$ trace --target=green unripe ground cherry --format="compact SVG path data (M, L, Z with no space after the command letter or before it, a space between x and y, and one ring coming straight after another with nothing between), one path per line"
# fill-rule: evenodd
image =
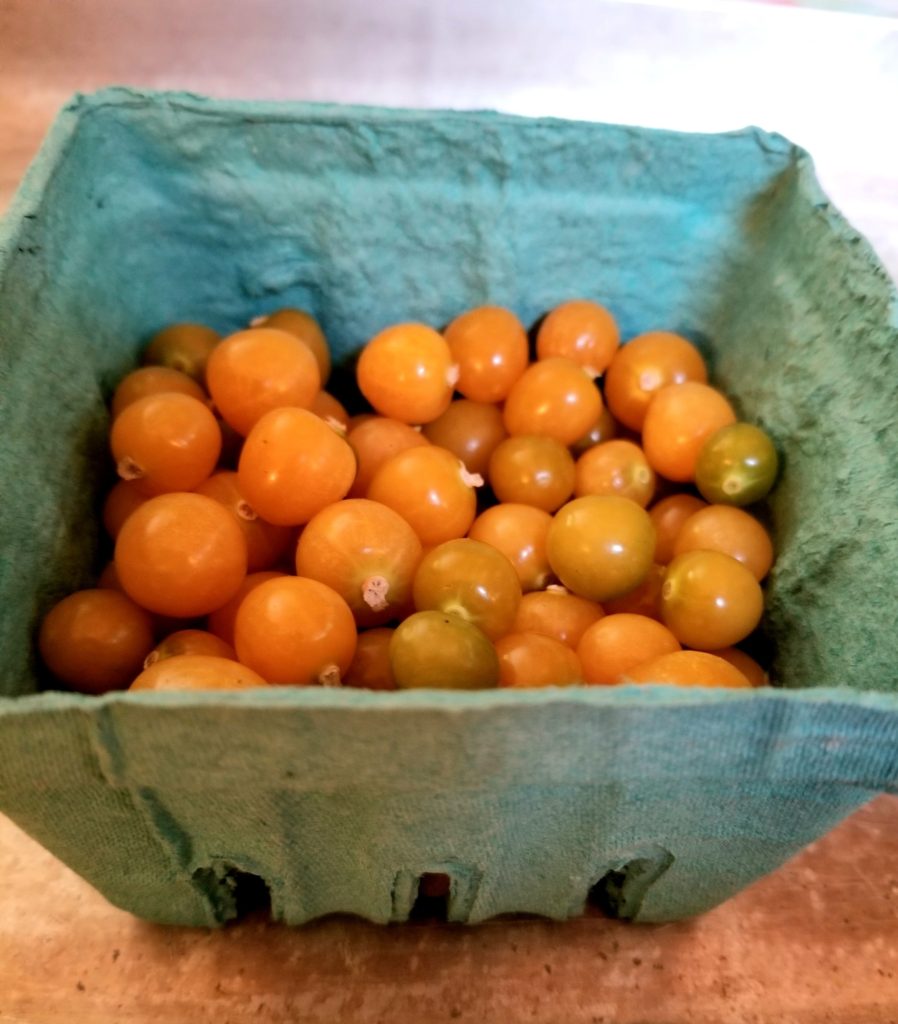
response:
M741 507L763 499L772 488L778 471L778 456L770 437L761 429L751 424L738 422L722 427L707 440L701 450L696 465L696 484L701 493L709 502Z

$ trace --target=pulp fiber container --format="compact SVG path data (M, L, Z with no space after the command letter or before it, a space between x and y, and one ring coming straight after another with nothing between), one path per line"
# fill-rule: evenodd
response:
M869 247L820 193L808 155L785 139L754 129L716 136L496 115L237 102L116 89L74 99L59 115L0 232L0 542L0 809L116 904L152 921L214 926L234 916L245 890L268 886L274 917L295 924L335 911L383 922L406 919L423 872L450 874L449 919L473 923L507 911L561 918L580 912L591 889L611 914L651 922L704 912L773 868L898 778L898 439L896 294ZM116 693L97 698L41 690L34 649L35 624L55 600L94 578L98 537L95 512L107 474L105 401L150 334L172 320L201 320L225 332L278 305L306 307L322 321L339 360L392 321L415 319L439 325L477 303L507 304L527 323L572 295L596 297L615 311L626 338L651 327L677 330L696 340L742 415L770 431L784 456L782 479L769 505L779 556L766 593L778 688L751 692L647 687L547 689L529 692L369 692L291 688L231 693Z

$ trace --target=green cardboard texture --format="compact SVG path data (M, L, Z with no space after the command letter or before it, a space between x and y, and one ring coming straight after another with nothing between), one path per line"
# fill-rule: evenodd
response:
M579 913L590 890L610 913L643 921L670 920L702 912L769 871L880 790L898 789L898 605L893 598L898 555L898 306L894 289L868 246L820 193L808 156L785 139L753 129L717 136L497 115L226 101L115 89L75 98L61 113L0 229L0 482L5 506L0 522L0 808L118 905L150 920L207 926L233 918L253 877L268 886L274 917L294 924L341 910L383 922L407 918L422 872L450 874L449 918L473 923L503 912L533 912L559 918ZM771 432L783 457L783 476L769 506L779 554L768 588L768 629L776 648L776 690L744 692L642 687L380 694L301 688L214 694L113 694L98 698L44 691L34 652L35 625L54 600L93 579L98 540L95 508L108 477L106 399L152 332L170 321L196 319L228 332L278 305L304 306L320 319L340 360L391 321L417 319L439 326L466 308L487 302L508 305L527 323L572 295L598 298L615 311L626 337L654 327L678 330L697 341L742 414Z

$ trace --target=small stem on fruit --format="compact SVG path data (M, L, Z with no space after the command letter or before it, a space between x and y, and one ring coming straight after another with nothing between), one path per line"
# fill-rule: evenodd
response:
M322 669L318 676L318 682L321 686L328 687L338 687L342 685L341 673L339 668L336 664L331 664Z
M565 594L569 593L568 589L564 586L559 584L551 584L545 588L547 592Z
M236 509L236 513L239 518L249 521L253 521L258 518L258 515L248 502L242 499L237 504Z
M464 464L465 463L459 462L461 478L464 484L474 488L484 486L484 478L479 474L469 472Z
M738 494L741 488L741 483L738 477L734 476L727 476L722 483L722 489L724 493L731 496Z
M324 419L325 423L333 429L336 433L342 437L346 437L347 431L345 424L335 417L331 416L326 416Z
M454 388L458 381L460 376L460 368L458 364L453 364L448 369L446 373L446 382L450 387Z
M120 478L127 481L142 479L145 475L144 470L130 457L126 456L120 460L117 465L117 472Z
M261 314L252 318L249 322L249 328L255 328L260 326L266 322L269 317L265 314Z
M160 660L160 655L157 650L153 650L145 657L143 664L143 669L145 670L149 668L154 664Z
M365 602L373 611L377 612L385 610L389 603L387 597L390 588L388 580L384 577L379 575L368 577L362 584L362 595Z
M583 369L586 374L590 379L594 381L602 376L601 372L593 367L589 366L584 366Z

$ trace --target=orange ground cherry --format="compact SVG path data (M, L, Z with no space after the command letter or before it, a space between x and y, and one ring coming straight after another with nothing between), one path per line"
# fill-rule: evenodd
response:
M495 642L500 667L499 686L509 688L532 688L575 685L584 682L579 658L574 650L557 640L537 632L515 632L507 635Z
M697 459L706 440L720 428L736 420L735 412L726 398L718 391L702 383L687 382L666 385L654 394L647 410L643 426L643 448L650 465L659 473L672 481L683 482L694 480Z
M546 511L530 506L513 503L502 503L487 509L474 521L468 532L469 538L493 546L510 561L518 576L523 591L541 590L551 581L551 573L546 548L548 531L553 518Z
M477 402L494 403L505 399L514 384L526 369L528 362L528 344L526 331L517 317L510 310L493 306L483 306L464 312L450 323L443 333L459 373L456 389L465 397Z
M601 395L588 373L578 364L572 360L560 357L551 357L533 364L527 368L514 384L506 400L503 412L506 429L510 435L534 434L553 437L566 446L576 443L597 421L602 409Z
M574 360L595 376L605 372L620 344L620 333L614 317L605 307L589 300L572 300L555 307L541 322L537 335L537 354L539 359L559 356Z
M645 661L680 649L680 644L671 632L659 622L645 616L636 614L609 614L600 619L585 631L577 647L577 652L581 662L585 682L596 685L612 685L618 683L623 675Z
M647 661L628 671L621 679L620 683L647 683L682 686L702 686L749 689L752 685L741 672L726 660L709 653L690 650L685 650L666 654Z
M764 579L773 564L774 555L773 544L769 534L760 522L744 510L723 505L711 505L698 511L688 518L679 531L674 546L675 557L690 551L703 550L718 551L728 555L745 565L759 581Z

